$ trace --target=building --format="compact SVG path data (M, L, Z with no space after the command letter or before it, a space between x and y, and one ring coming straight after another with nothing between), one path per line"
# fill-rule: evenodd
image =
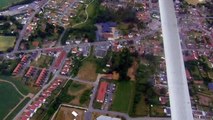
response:
M99 88L96 100L98 102L103 103L105 98L106 93L108 84L107 82L101 82Z
M32 66L30 66L30 67L25 75L27 77L33 76L32 75L35 70L36 69Z
M62 51L57 58L55 62L54 67L56 69L58 69L62 61L66 56L66 52L64 51Z
M22 69L23 65L19 63L14 70L12 75L17 75L20 71Z
M38 78L35 83L36 86L41 86L41 85L44 81L47 75L47 71L46 68L43 68Z
M118 118L107 116L102 115L98 117L97 116L96 120L121 120L121 118Z
M213 83L208 83L208 89L212 91L213 91Z
M114 22L104 22L106 23L101 23L97 25L98 31L98 37L104 40L114 40L119 38L118 32L116 28L117 24Z

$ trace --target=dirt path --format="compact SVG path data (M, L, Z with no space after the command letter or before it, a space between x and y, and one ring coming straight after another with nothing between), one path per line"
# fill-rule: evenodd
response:
M22 97L25 97L25 95L20 91L19 90L14 83L13 83L9 81L4 80L0 80L0 82L5 82L11 84Z

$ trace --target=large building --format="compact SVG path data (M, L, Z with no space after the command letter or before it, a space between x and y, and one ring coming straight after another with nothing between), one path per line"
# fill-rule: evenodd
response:
M103 103L105 98L106 93L108 84L107 82L101 82L99 88L96 100L98 102Z

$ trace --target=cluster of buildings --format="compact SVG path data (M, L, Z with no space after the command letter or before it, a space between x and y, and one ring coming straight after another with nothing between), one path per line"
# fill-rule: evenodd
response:
M27 62L28 62L29 58L28 56L24 55L21 60L20 62L13 71L12 75L16 76L17 75L23 70L23 68Z
M98 34L97 36L98 38L96 39L101 40L115 40L120 38L120 35L118 30L116 29L117 23L113 22L104 22L106 23L102 23L96 24L97 28L98 28L97 33Z
M79 1L71 0L67 0L62 2L58 0L51 0L45 7L44 13L45 17L46 18L50 20L48 21L55 25L63 26L64 27L68 27L69 24L70 26L70 19L76 16L76 11L77 11L76 9L80 7L80 5L84 3L84 1L83 0Z
M100 103L102 103L102 105L101 109L104 110L108 110L110 106L112 103L113 97L116 87L117 86L113 83L110 83L106 81L101 81L99 86L98 91L96 98L96 101Z
M61 79L57 79L52 83L51 84L51 85L40 94L39 97L38 97L25 109L20 118L22 120L28 120L36 113L39 108L41 108L42 105L45 104L46 100L50 95L51 97L52 92L62 83L62 80Z
M71 69L72 62L73 61L69 59L67 60L66 60L64 65L61 71L61 74L64 75L68 75Z

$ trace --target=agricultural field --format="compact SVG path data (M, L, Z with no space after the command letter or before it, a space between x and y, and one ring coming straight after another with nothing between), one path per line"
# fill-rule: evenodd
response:
M14 45L14 43L16 39L16 37L12 36L0 36L0 51L6 51L8 49L13 47Z
M3 9L4 9L10 6L19 2L25 1L23 0L0 0L0 10Z
M0 119L3 119L7 114L8 113L9 113L12 108L15 107L22 98L22 97L11 84L3 82L0 82L0 94L1 92L0 99Z
M131 110L133 104L134 92L135 87L134 82L121 81L116 83L116 88L115 97L112 104L111 109L111 110L120 112L129 113Z

